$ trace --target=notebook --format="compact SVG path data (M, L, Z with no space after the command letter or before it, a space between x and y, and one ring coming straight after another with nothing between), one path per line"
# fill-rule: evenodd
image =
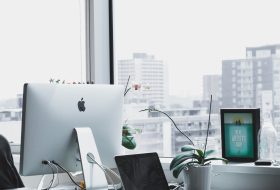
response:
M122 180L123 186L125 190L169 190L168 184L163 171L159 158L157 153L147 153L143 154L125 155L114 157Z

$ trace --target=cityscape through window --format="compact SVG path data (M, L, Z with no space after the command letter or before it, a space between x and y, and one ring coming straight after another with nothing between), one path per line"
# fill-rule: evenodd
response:
M216 154L221 154L221 139L220 108L262 108L264 104L270 103L272 105L273 124L276 131L280 132L280 28L275 24L280 16L276 1L228 1L216 0L212 1L158 0L119 0L114 3L115 33L115 53L116 81L125 86L130 75L130 86L137 84L142 87L137 90L130 90L125 97L125 121L130 127L140 130L141 134L135 134L137 145L135 149L126 151L135 153L156 151L161 156L172 156L179 152L182 145L189 144L188 140L176 130L169 119L164 115L159 113L139 112L144 109L153 107L163 111L173 118L178 127L185 133L199 146L204 146L208 123L209 101L212 93L213 99L208 148L217 150ZM280 155L280 143L278 137L277 154Z

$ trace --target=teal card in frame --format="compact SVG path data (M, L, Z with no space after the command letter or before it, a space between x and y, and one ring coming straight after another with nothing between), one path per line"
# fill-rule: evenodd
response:
M260 116L259 118L260 110L258 109L221 109L221 124L222 146L222 153L223 157L231 161L243 161L245 162L250 161L254 161L258 159L258 133L260 126Z

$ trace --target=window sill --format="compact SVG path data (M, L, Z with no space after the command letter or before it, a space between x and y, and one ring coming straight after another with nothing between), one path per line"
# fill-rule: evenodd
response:
M235 173L252 174L256 174L275 175L280 175L280 166L255 166L253 162L247 163L231 163L225 164L219 161L217 162L212 163L214 173ZM162 164L164 170L169 170L169 166L171 162L172 158L160 158L160 160Z
M211 189L220 190L262 190L266 189L273 190L280 190L280 182L279 178L280 174L280 166L255 166L254 163L234 163L224 164L221 162L212 163L213 167L212 180L211 185ZM169 167L172 158L160 158L166 177L169 182L183 182L182 173L177 180L172 176L172 172L170 172Z

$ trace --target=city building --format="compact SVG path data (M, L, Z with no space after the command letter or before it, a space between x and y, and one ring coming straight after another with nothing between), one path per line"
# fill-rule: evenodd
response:
M212 96L212 113L219 113L219 110L221 106L221 88L222 90L221 81L221 75L204 75L203 78L203 99L201 100L197 100L193 101L193 107L197 108L201 107L205 107L209 108L211 94Z
M280 129L280 45L269 45L271 46L250 47L246 49L246 59L222 60L222 107L237 107L239 108L262 107L263 98L265 97L262 95L268 91L272 91L273 112L275 128L279 131Z
M204 75L203 78L203 100L209 100L211 95L212 95L212 100L217 101L219 101L221 97L221 75Z
M21 121L22 117L22 112L21 108L12 108L8 109L9 108L5 109L0 109L0 122L6 121L4 122L11 121Z
M136 136L137 146L135 150L128 150L129 153L146 152L156 151L160 156L169 157L179 153L182 146L190 143L187 138L180 133L173 125L171 121L167 117L157 112L155 113L149 113L148 118L135 118L128 120L128 124L134 127L134 128L141 129L142 133ZM208 124L208 118L209 116L206 109L201 108L197 109L172 109L162 110L170 116L174 121L179 129L184 133L198 146L202 147L205 143L206 135ZM218 155L221 154L220 145L221 134L221 130L219 116L218 114L211 114L211 124L209 132L208 149L212 149L219 150L215 153Z
M129 76L130 76L130 80L132 84L137 83L141 84L141 93L135 92L129 92L126 98L126 103L141 103L145 102L149 105L162 105L165 103L168 92L168 81L167 70L166 66L162 60L156 59L153 55L149 55L145 53L134 53L132 59L118 60L118 84L126 85Z
M247 47L246 50L246 57L249 58L261 58L277 56L279 57L280 55L280 44L275 44L277 45L270 45L255 47Z

